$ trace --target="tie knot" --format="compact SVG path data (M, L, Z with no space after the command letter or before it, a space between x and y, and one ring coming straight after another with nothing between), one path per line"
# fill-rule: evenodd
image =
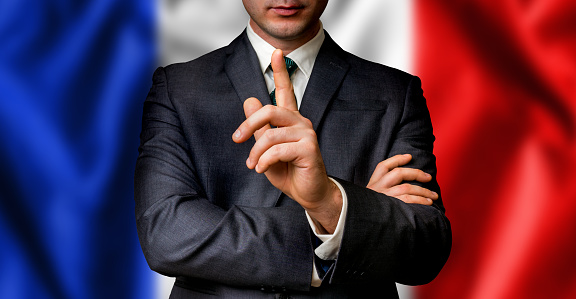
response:
M284 57L286 67L289 77L291 77L298 67L296 63L291 59L287 57ZM270 64L270 68L272 69L272 67Z
M287 71L290 77L293 73L294 73L298 66L297 65L293 60L287 57L284 57L285 62Z

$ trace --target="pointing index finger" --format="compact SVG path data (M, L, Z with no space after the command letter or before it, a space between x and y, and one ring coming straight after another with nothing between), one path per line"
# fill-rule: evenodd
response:
M293 88L293 86L287 71L282 50L276 49L273 53L271 59L271 64L273 72L275 87L275 93L277 105L284 108L294 111L298 110Z

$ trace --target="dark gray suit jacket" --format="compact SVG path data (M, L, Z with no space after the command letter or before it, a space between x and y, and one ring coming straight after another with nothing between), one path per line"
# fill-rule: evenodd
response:
M243 144L235 144L230 136L244 120L243 101L249 97L256 97L264 104L271 104L255 53L244 32L228 46L189 62L157 69L153 77L153 85L145 102L140 147L135 176L136 220L141 246L151 269L166 275L178 277L172 298L197 297L204 294L257 297L268 297L270 292L290 291L293 296L323 295L343 297L377 293L384 297L397 297L394 281L411 285L427 283L435 277L447 260L451 246L451 230L440 198L433 206L410 204L365 188L378 162L397 154L411 153L414 160L407 166L421 169L435 178L424 187L439 192L436 176L432 126L418 78L394 69L364 60L344 51L327 35L318 56L299 111L313 123L328 174L342 182L349 200L348 212L339 257L324 279L321 289L310 288L313 251L310 228L302 208L270 184L265 176L247 168L245 161L254 142L253 138Z

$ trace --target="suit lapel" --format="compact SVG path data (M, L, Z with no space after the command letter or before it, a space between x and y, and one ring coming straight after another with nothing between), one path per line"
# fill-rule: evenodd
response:
M267 89L259 64L257 55L249 41L245 31L241 35L234 40L227 48L227 53L228 57L224 67L227 75L242 104L247 98L254 97L260 100L263 105L272 104ZM244 180L249 185L245 187L251 190L252 196L250 200L252 205L257 206L271 207L276 205L282 194L280 190L274 187L263 174L252 172L250 175L254 177ZM252 137L248 142L254 145L255 139Z
M350 65L342 58L346 54L332 39L327 33L323 44L316 59L311 77L306 88L300 108L300 113L307 118L313 123L314 130L317 130L320 124L327 107L341 84Z
M239 97L240 101L244 102L247 98L254 97L260 100L263 105L271 104L271 102L263 75L262 75L257 56L247 37L245 30L241 35L234 40L228 47L227 52L228 58L225 64L225 71L235 90Z

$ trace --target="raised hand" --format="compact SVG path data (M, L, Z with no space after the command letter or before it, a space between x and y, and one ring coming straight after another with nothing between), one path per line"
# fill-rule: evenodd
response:
M406 181L416 181L424 183L428 182L432 179L431 175L418 169L399 167L408 163L413 158L408 153L404 155L397 155L387 159L379 163L369 181L367 188L399 199L407 203L414 203L426 205L432 205L433 201L438 199L438 194L428 189L418 186L401 182Z
M291 82L287 72L282 52L281 50L275 50L272 56L272 67L274 74L277 106L268 105L264 107L257 98L250 98L245 101L244 108L247 119L238 128L233 136L233 140L238 143L245 142L254 134L256 141L246 162L248 168L254 169L259 173L264 173L272 184L300 204L316 222L319 229L329 233L333 232L337 224L342 206L342 198L339 189L327 176L317 140L316 134L310 121L299 113Z

